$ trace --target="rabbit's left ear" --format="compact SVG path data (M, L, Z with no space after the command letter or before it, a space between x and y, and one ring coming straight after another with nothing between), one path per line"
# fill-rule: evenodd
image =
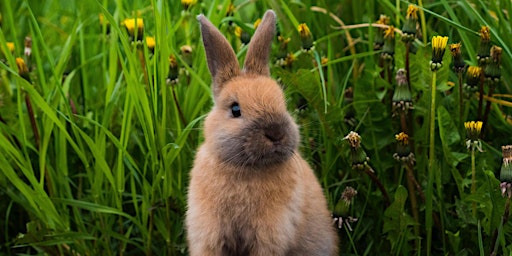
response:
M269 61L270 52L273 38L275 34L276 20L276 15L273 10L268 10L265 14L253 37L250 42L248 50L244 64L244 72L247 73L268 76L270 76Z

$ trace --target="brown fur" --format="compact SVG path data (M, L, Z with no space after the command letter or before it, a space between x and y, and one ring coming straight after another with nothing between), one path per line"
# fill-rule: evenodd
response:
M232 70L239 69L234 52L219 31L203 16L199 16L209 67L213 77L215 105L204 122L205 141L198 151L191 174L186 221L188 244L191 255L337 255L337 238L321 187L309 165L303 160L297 151L299 140L298 128L287 111L283 92L277 83L269 77L268 58L275 27L275 14L269 10L265 15L251 42L242 72ZM234 117L231 109L235 101L241 107L241 117Z

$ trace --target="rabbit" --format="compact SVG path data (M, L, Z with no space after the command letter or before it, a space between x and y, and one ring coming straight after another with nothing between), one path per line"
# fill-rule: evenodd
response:
M338 237L321 187L313 171L298 152L299 138L298 126L287 111L283 90L270 76L269 61L270 49L275 32L276 14L270 9L265 14L249 45L243 70L239 65L235 52L220 31L203 15L198 15L208 67L212 76L214 105L204 121L204 141L196 153L187 196L187 209L185 222L190 256L226 255L261 256L286 255L337 255Z

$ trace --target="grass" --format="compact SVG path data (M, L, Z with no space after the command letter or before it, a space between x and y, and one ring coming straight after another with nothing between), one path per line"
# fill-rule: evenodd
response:
M349 185L359 191L343 215L359 219L340 230L340 255L417 255L432 254L467 255L486 254L509 255L512 251L512 226L508 221L508 199L501 196L500 186L501 146L512 143L510 88L512 55L506 40L512 37L510 18L512 3L505 1L416 1L422 34L415 42L416 51L408 53L397 32L390 78L408 61L413 108L402 121L392 110L392 97L396 82L380 75L384 68L378 63L382 51L374 48L378 17L385 13L399 32L404 24L408 1L234 1L234 16L226 17L231 0L203 1L186 8L178 1L35 1L1 1L0 59L0 235L0 255L35 254L60 255L187 255L183 225L188 178L196 148L202 142L201 123L211 106L210 76L201 44L196 15L203 13L222 30L242 60L247 49L233 31L236 24L252 34L254 22L269 8L277 11L280 35L291 39L285 51L295 60L287 66L272 65L272 75L282 83L288 97L289 108L301 127L302 139L301 152L315 170L327 197L330 209L334 210L345 188ZM458 75L450 69L451 57L448 50L443 59L443 66L432 79L429 63L432 52L429 42L434 35L449 36L449 43L461 42L463 55L468 65L476 65L480 40L478 32L484 24L490 27L492 44L502 47L501 80L495 87L493 96L482 98L492 103L481 139L482 151L472 157L466 146L465 121L478 120L479 96L465 89L463 106L459 104ZM349 144L343 139L351 130L360 134L362 147L369 158L366 162L389 195L391 203L388 207L375 180L352 168ZM415 154L415 165L404 164L392 158L397 149L395 135L401 132L405 121L409 130L411 152ZM154 36L156 48L151 50L145 40L133 42L121 21L138 16L144 20L144 36ZM315 42L314 52L303 53L297 25L307 23ZM24 59L29 71L27 75L18 73L17 57ZM23 53L27 35L32 41L30 57ZM282 42L275 40L272 56L278 56ZM11 54L6 43L12 41L16 47ZM174 56L176 65L170 65L169 56ZM191 46L191 53L181 49L185 45ZM429 90L436 83L437 91ZM100 24L100 13L105 23Z

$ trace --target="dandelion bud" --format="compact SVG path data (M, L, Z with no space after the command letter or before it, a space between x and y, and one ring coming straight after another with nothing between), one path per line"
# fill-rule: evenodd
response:
M276 60L277 58L276 64L280 66L284 66L286 57L287 57L288 53L288 43L289 43L291 39L290 38L286 38L280 35L281 36L278 36L279 45L279 49L276 55Z
M403 69L399 69L397 72L396 79L397 85L394 92L392 100L392 107L393 115L400 113L407 113L409 109L413 108L411 91L410 91L406 76L406 71Z
M6 44L7 48L10 53L14 53L15 48L15 44L12 42L6 42Z
M476 66L469 66L467 71L466 78L466 88L470 91L474 91L478 90L479 83L482 70L480 67Z
M446 47L448 39L448 37L436 36L435 35L432 39L432 59L430 63L430 67L432 71L436 71L440 69L441 68L443 63L442 62Z
M24 55L28 57L26 58L30 58L32 50L32 41L31 37L27 36L26 38L25 36L24 47Z
M102 12L101 14L100 12L99 17L99 21L100 27L101 29L104 25L106 30L105 33L106 35L110 34L110 24L108 20L105 20L105 18Z
M254 29L257 29L261 22L261 20L259 17L254 23L253 25Z
M357 191L353 188L348 185L343 192L341 197L338 201L334 209L333 213L333 217L336 227L340 229L345 226L349 231L352 231L351 223L357 222L359 220L349 215L350 206L354 197L357 195Z
M145 40L146 40L146 44L148 48L148 50L152 53L154 53L154 49L155 49L156 42L154 37L151 37L147 36Z
M193 61L192 56L193 58L192 51L192 47L188 45L183 45L185 46L180 47L180 51L183 59L186 64L190 66L191 66Z
M173 55L172 54L169 58L169 71L166 82L167 82L168 86L170 84L176 84L178 83L179 71L178 64L175 56Z
M411 152L411 150L409 142L409 137L406 133L402 132L394 136L397 142L397 149L395 154L393 154L393 157L397 160L401 162L413 164L415 161L414 153Z
M237 26L236 28L235 26L235 30L234 32L236 37L240 39L242 43L243 44L245 45L249 43L251 38L250 34L242 29L242 28Z
M502 192L502 196L508 196L509 198L512 197L512 165L511 167L512 159L512 145L508 145L506 146L502 146L502 154L503 160L500 172L500 180L501 182L500 187Z
M384 43L384 33L385 29L383 28L378 28L378 30L376 34L375 33L374 44L374 50L379 50L383 47ZM378 21L375 23L383 25L388 25L390 20L388 16L384 15L380 15L380 17Z
M363 169L369 160L368 156L367 158L366 152L362 148L360 144L361 142L361 138L359 134L355 132L351 131L344 139L348 141L350 146L350 158L352 166L352 168L357 169Z
M197 0L181 0L181 4L183 5L185 11L186 11L191 7L197 3Z
M15 59L18 70L18 74L25 79L25 80L30 81L29 76L29 71L27 66L23 58L19 58L19 57Z
M394 28L393 26L389 26L385 31L384 29L384 42L383 49L380 57L387 61L392 61L394 57L395 49L395 33Z
M481 121L471 121L467 122L464 122L464 126L466 130L467 135L467 139L466 143L467 147L469 150L473 150L478 149L482 153L481 144L479 140L479 139L482 128L483 122Z
M407 42L415 41L414 40L416 36L416 24L418 20L417 11L418 13L418 9L419 8L414 5L410 4L407 9L407 13L402 31L403 32L402 41Z
M501 78L501 71L500 67L502 54L502 48L497 46L492 46L490 52L490 63L486 65L484 74L486 79L496 82L499 82Z
M298 30L302 44L302 50L306 52L309 52L313 50L314 48L314 42L313 37L308 27L305 23L299 24L298 29Z
M136 41L141 41L143 37L143 33L144 23L142 18L126 18L122 23L126 29L132 41L135 37L136 35Z
M477 52L477 59L479 63L479 66L486 65L490 60L490 47L491 49L490 40L490 28L487 26L483 26L480 30L480 44L479 48Z
M461 50L461 44L459 43L455 43L457 44L451 44L450 47L450 51L452 55L452 58L453 68L456 73L463 73L466 65L464 62L464 61Z

